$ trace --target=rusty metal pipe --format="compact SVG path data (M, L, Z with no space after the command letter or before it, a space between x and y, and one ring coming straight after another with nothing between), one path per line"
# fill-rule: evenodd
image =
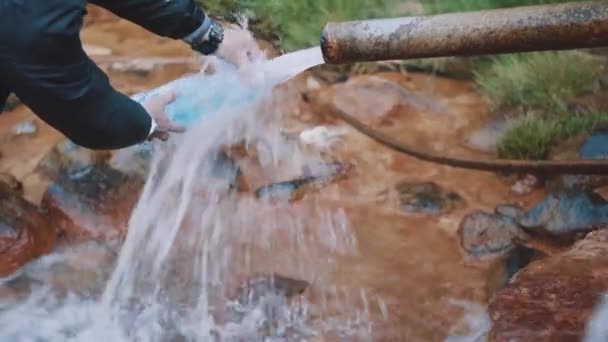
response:
M585 1L550 5L530 6L460 13L454 13L437 15L329 23L324 28L321 39L322 52L326 63L337 64L371 61L420 58L454 56L471 56L491 54L600 47L608 46L608 1Z

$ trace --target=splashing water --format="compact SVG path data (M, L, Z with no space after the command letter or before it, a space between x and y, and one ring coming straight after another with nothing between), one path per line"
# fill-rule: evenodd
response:
M608 295L604 294L604 295L600 302L595 309L587 324L585 331L585 335L583 341L586 342L604 341L608 340Z
M24 267L12 277L0 283L19 290L0 303L0 339L8 341L220 341L297 340L317 335L350 336L369 336L371 328L364 309L342 306L340 290L329 281L337 255L356 253L356 242L343 212L311 201L296 204L272 203L247 197L231 191L230 180L214 174L214 154L220 147L245 142L254 150L266 177L278 179L281 170L314 165L323 169L322 155L301 150L296 142L286 140L281 133L283 111L289 100L273 92L276 85L323 61L319 48L315 47L264 62L258 79L245 80L229 66L222 66L215 74L187 76L147 93L134 96L139 101L169 87L177 89L180 97L166 109L173 120L190 127L188 132L169 143L142 145L121 151L115 158L128 166L145 152L152 156L146 184L130 219L128 234L118 254L113 247L98 243L69 246ZM287 280L298 287L310 282L309 295L296 296L286 295L287 291L264 291L258 296L236 291L244 278L265 273L275 273L301 280Z

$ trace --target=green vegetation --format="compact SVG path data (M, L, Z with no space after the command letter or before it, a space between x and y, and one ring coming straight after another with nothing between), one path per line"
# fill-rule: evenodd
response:
M475 58L473 74L479 93L487 99L491 109L495 111L518 109L522 115L511 118L511 125L498 145L498 157L510 159L545 159L555 145L577 134L588 132L601 123L608 122L608 114L591 108L579 113L572 113L568 105L577 96L595 91L599 79L604 71L602 59L580 51L561 51L512 54ZM552 3L567 2L572 0L427 0L422 2L427 13L442 13Z
M487 9L512 7L516 6L535 5L553 3L568 2L573 0L423 0L422 3L427 13L444 13L464 11L469 11Z
M525 115L514 120L504 136L498 148L499 157L509 159L546 159L549 154L552 147L566 139L582 133L586 133L595 128L602 123L608 122L608 113L597 111L585 111L587 112L576 114L562 114L548 118L536 112L530 112Z
M204 7L211 13L221 15L240 12L253 14L255 21L254 26L259 30L274 32L280 36L282 47L288 50L293 50L318 45L321 33L327 21L335 21L394 16L398 14L393 9L402 0L299 0L295 1L281 0L203 0Z
M592 91L602 73L602 63L601 59L579 51L564 51L560 52L541 52L503 55L492 57L484 66L479 66L475 73L476 82L480 93L488 99L492 109L497 110L521 106L538 108L557 111L566 110L567 105L574 97L583 93Z

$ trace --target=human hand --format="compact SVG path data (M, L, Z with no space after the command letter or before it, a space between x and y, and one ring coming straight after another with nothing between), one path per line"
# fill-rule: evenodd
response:
M165 113L165 106L174 101L176 95L174 91L168 91L168 92L150 97L144 101L143 106L149 114L155 121L157 125L153 133L150 135L149 140L156 138L162 141L166 141L169 137L169 133L180 133L185 132L185 128L172 122Z
M226 27L224 31L224 37L215 54L219 58L235 66L240 69L245 69L253 63L262 59L263 53L251 33L247 30L236 26Z

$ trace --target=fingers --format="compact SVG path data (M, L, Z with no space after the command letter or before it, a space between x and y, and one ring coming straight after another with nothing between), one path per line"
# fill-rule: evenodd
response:
M164 142L168 140L169 136L168 132L155 131L152 135L151 135L149 140L158 139Z
M167 127L167 131L169 132L178 133L182 133L186 131L186 129L185 127L172 122L170 122Z
M176 99L177 95L174 90L168 90L168 91L155 95L144 102L144 107L151 117L153 117L157 124L156 130L149 138L149 140L158 139L162 141L166 141L169 139L170 133L182 133L186 131L186 128L171 121L165 112L165 106L171 103Z
M169 133L167 132L159 132L158 137L161 141L167 141L169 138Z
M176 97L176 93L174 90L170 90L160 95L159 96L159 101L160 101L165 105L172 103L175 99Z
M176 98L176 92L173 90L168 90L166 92L152 96L148 99L145 102L144 107L148 107L152 109L154 109L157 107L163 107L173 102Z

